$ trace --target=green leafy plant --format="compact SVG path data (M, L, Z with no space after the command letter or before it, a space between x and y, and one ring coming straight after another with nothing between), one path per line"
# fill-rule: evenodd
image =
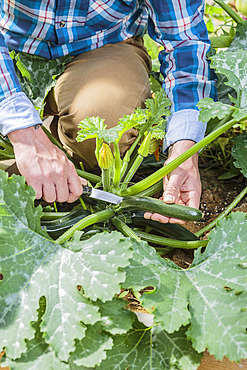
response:
M6 353L3 364L14 369L125 369L139 368L198 369L203 352L206 348L218 359L228 358L233 361L239 361L247 356L246 329L246 235L247 217L245 213L228 214L247 191L246 187L228 208L212 223L194 235L179 225L163 225L143 218L134 196L151 196L162 189L162 178L187 159L232 127L244 127L247 117L245 85L246 80L245 63L247 56L245 51L233 50L219 53L211 57L211 64L217 73L225 76L226 88L230 89L230 104L204 99L198 105L202 122L214 118L216 122L211 131L203 140L174 160L151 175L133 185L133 176L151 150L152 140L161 140L165 131L165 117L169 116L170 103L162 91L157 90L155 99L147 101L145 110L138 108L133 114L122 118L116 128L108 129L100 117L89 117L81 123L78 139L82 141L93 137L96 141L96 157L102 170L102 177L77 169L78 174L86 178L96 187L102 187L125 198L122 206L110 206L102 202L94 202L83 196L86 212L80 205L71 213L47 212L40 206L34 207L35 193L20 176L7 177L6 173L0 170L0 347L5 347ZM159 257L172 249L181 247L196 249L193 262L185 271L169 260ZM138 322L134 314L129 310L123 296L130 291L138 299L146 313L152 314L152 323L149 328ZM235 138L232 154L236 166L246 178L246 134ZM121 159L118 143L128 128L138 128L138 137L125 156ZM49 236L49 221L62 225L66 219L66 229L59 228L59 235ZM208 239L200 240L201 235L211 230ZM238 28L232 46L240 38ZM148 242L152 245L159 246L158 253ZM11 152L11 147L0 145Z
M197 368L201 357L200 353L207 347L219 359L225 355L236 361L245 356L246 285L245 252L247 219L244 213L233 214L228 220L222 220L210 237L210 241L204 254L200 249L196 252L194 261L189 270L183 270L170 261L161 259L147 243L124 237L116 231L98 234L86 241L80 241L80 233L76 233L70 241L60 244L50 238L46 232L40 228L41 207L35 208L33 204L35 195L33 190L26 186L22 177L14 176L10 179L2 170L1 174L1 277L1 345L5 346L12 369L43 367L51 363L54 369L66 368L109 368L109 360L115 366L131 366L148 361L150 368L160 361L168 366L181 366L185 369ZM122 289L130 289L149 313L155 313L152 329L137 324L132 313L124 308L125 302L116 297ZM154 289L141 296L139 292L148 285ZM143 357L143 351L154 346L155 350ZM217 326L217 332L222 341L215 341L215 331ZM231 306L231 316L225 308ZM195 351L191 348L191 338Z

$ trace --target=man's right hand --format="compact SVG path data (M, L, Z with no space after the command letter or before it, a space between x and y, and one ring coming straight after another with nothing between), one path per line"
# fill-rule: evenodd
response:
M71 203L77 200L82 193L82 188L81 184L87 184L86 180L80 179L76 172L75 168L72 162L68 160L65 154L51 142L41 128L30 127L23 129L15 130L8 134L8 136L14 148L16 163L21 174L25 177L27 184L32 186L35 190L37 199L43 198L46 202L50 203L55 201L60 202L66 202Z

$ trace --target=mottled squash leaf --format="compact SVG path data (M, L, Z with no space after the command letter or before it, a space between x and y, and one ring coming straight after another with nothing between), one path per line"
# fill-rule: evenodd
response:
M218 360L226 356L232 361L239 361L247 356L247 342L246 327L247 313L245 309L247 300L247 270L241 267L246 260L247 230L247 215L243 213L235 213L220 221L216 228L211 232L210 241L204 253L198 248L193 264L188 269L184 270L168 260L163 261L153 254L149 254L149 264L142 261L147 261L148 249L143 244L142 253L136 248L130 267L126 267L127 278L122 287L131 288L137 293L146 286L152 286L153 290L139 298L148 312L155 314L155 322L160 323L161 327L171 334L183 325L191 324L186 334L192 341L194 348L200 353L207 348Z
M65 67L68 62L71 61L71 57L68 55L56 59L48 60L38 56L28 54L21 52L15 53L17 52L13 51L9 53L13 60L16 72L23 91L28 97L39 112L40 116L43 117L43 113L45 101L44 101L46 97L49 92L55 85L57 77L65 70Z
M74 350L74 339L82 339L85 334L85 325L92 325L100 320L99 307L89 299L106 301L111 300L120 290L120 283L125 280L125 272L121 269L127 266L132 255L131 246L131 241L117 232L105 236L105 241L99 236L90 239L90 242L81 242L81 250L76 253L55 243L40 226L41 207L34 208L33 202L35 197L33 189L26 186L24 178L19 176L8 178L6 172L0 171L0 271L1 275L0 286L1 293L0 302L0 329L1 347L5 346L9 356L13 359L18 358L26 349L25 340L33 339L34 331L29 322L35 321L40 297L44 296L46 300L46 310L42 319L41 329L45 334L46 341L60 359L66 361L70 352ZM77 289L80 285L84 291L84 295Z
M236 168L240 169L241 173L247 178L247 134L243 134L238 136L234 138L234 144L231 152L234 159L234 164Z

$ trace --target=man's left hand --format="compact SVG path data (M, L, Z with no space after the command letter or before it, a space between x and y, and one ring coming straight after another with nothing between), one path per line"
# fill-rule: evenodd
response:
M196 208L199 208L201 192L201 184L198 166L198 153L197 153L184 162L164 178L164 191L161 199L166 203L175 203ZM165 165L167 164L194 145L194 142L190 140L182 140L173 144L169 151L169 155ZM164 223L176 223L183 224L185 221L180 220L163 216L156 213L152 213L146 212L144 216L145 218Z

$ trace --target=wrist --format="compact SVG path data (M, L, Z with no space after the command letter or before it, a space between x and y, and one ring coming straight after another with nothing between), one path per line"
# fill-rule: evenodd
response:
M169 147L168 153L168 157L169 161L177 157L182 154L187 150L191 148L195 143L194 141L190 140L182 140L176 142ZM198 166L198 153L195 153L195 154L186 160L182 165L186 165L191 164Z
M42 129L40 124L32 126L24 129L18 129L11 132L7 135L9 139L14 147L18 145L19 144L30 144L28 143L34 144L36 140L44 140L46 136Z
M181 140L176 142L169 146L168 152L169 156L171 154L175 154L179 155L183 153L190 148L195 144L195 142L191 140L187 140L187 139L185 140ZM196 154L198 154L197 152Z

